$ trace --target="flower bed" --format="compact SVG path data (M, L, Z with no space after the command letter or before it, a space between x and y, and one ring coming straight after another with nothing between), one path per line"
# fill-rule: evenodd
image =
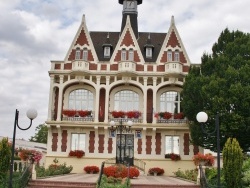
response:
M94 174L99 173L99 167L95 166L85 166L84 169L85 172L89 174Z
M104 167L103 173L108 177L111 177L109 176L116 178L124 178L128 176L128 168L126 166L122 165L112 165L114 166ZM134 178L139 176L139 171L138 169L134 167L130 167L129 170L129 179Z
M193 159L194 163L196 166L201 164L202 165L209 166L213 166L214 162L214 156L213 158L212 154L208 153L210 154L204 154L206 155L199 153L195 155L194 154Z
M156 176L164 174L164 169L157 167L152 167L154 168L150 168L148 172L150 175L158 175Z
M69 153L69 156L77 156L75 157L80 158L85 155L85 152L82 150L73 150L75 151L71 150Z

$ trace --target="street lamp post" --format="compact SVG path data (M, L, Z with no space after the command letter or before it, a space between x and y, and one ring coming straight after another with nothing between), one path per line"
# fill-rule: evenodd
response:
M129 120L127 123L128 127L126 125L122 124L122 120L120 120L119 125L116 126L116 125L115 121L110 121L111 129L111 131L115 131L118 130L120 135L120 139L119 146L120 147L119 152L119 160L117 160L116 161L116 163L121 164L122 162L122 138L123 132L131 132L131 127L133 124L133 122ZM117 159L117 155L116 153L116 158Z
M217 139L217 187L220 188L220 135L219 118L219 114L217 113L215 117L215 127L214 131L210 133L205 130L203 126L203 122L204 123L207 121L208 117L208 115L204 112L199 112L196 117L197 121L201 123L202 132L208 135L214 134L216 131Z
M23 130L27 130L31 127L32 123L32 120L36 118L37 116L37 111L34 109L32 109L28 110L26 114L29 119L30 119L30 123L29 127L24 129L22 128L18 125L19 112L16 108L15 117L14 124L14 128L12 142L12 151L10 167L10 171L9 184L9 188L12 188L13 169L13 165L15 150L15 143L16 131L16 127L20 128L18 129L25 131Z

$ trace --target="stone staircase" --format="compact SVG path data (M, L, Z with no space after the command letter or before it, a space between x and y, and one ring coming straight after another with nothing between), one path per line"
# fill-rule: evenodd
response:
M66 181L68 182L59 181L55 181L37 180L32 180L30 181L29 182L27 188L94 188L96 187L96 183L78 182L72 182Z
M146 184L148 185L144 184L137 184L133 185L132 183L131 188L200 188L200 186L196 185L172 185L156 184Z

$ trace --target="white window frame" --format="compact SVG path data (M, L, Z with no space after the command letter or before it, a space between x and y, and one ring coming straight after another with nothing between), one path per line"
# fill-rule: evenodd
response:
M85 151L86 147L86 134L84 133L72 133L71 136L71 147L70 145L71 150L81 150Z
M178 154L180 154L180 136L166 135L165 138L165 154L173 153Z
M126 111L139 110L139 94L133 91L129 90L120 90L122 91L118 91L114 96L114 110L120 111L118 110Z
M92 92L88 90L84 89L77 89L70 92L68 102L69 102L68 107L69 109L82 110L88 110L92 111L93 110L94 102L94 97Z
M86 61L88 60L88 50L89 49L85 48L83 50L83 60Z
M104 56L105 58L109 58L110 56L110 47L109 46L105 46L104 49Z
M146 47L146 58L152 58L152 48L150 47Z
M175 51L174 56L174 61L179 62L180 58L179 57L179 53L180 55L179 51Z
M128 60L130 61L134 61L134 50L133 49L129 49L129 55Z
M122 49L121 52L121 61L126 61L127 58L126 55L127 57L126 53L127 53L125 49Z
M80 49L76 49L75 56L75 60L80 60L80 57L81 53Z
M172 62L172 51L167 51L167 62Z
M175 91L169 91L162 93L160 97L160 111L163 112L178 113L180 112L181 102L180 93Z

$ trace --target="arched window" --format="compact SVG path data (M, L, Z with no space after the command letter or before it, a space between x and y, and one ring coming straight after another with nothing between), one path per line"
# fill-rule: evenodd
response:
M173 91L169 91L164 93L160 96L160 111L164 112L165 110L165 112L178 113L180 112L180 106L181 108L180 103L181 105L180 97L180 93L178 92Z
M80 50L81 49L77 48L75 54L75 60L79 60L80 58Z
M94 102L93 97L93 93L88 90L82 89L78 89L73 91L69 94L69 109L82 110L93 110Z
M121 59L122 61L126 61L126 53L127 53L125 49L122 49L121 54Z
M174 61L180 62L179 61L179 51L175 51L174 56Z
M129 59L127 60L131 61L134 61L134 53L133 49L129 49Z
M170 51L167 51L167 62L171 62L172 60L172 51L168 50Z
M133 110L139 110L139 96L136 92L129 90L123 90L116 93L114 99L114 110L130 111Z

